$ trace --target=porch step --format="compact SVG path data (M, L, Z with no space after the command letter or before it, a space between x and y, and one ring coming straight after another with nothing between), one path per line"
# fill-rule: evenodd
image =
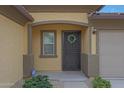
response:
M86 80L50 80L53 85L54 88L88 88L88 86L86 82L88 81Z
M41 72L40 74L40 72L36 74L46 75L49 76L50 82L52 83L55 88L88 88L87 84L88 78L86 77L85 76L82 72L78 71L65 71L61 72Z
M78 81L74 82L74 81L70 82L64 82L64 88L88 88L88 87L85 82L81 82L80 80L80 82Z

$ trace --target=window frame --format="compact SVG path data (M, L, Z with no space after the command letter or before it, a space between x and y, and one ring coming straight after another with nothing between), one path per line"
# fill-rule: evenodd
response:
M56 39L57 41L56 36L56 30L40 30L41 36L40 40L41 44L39 45L41 45L40 56L42 58L53 58L57 57L56 50L57 50L56 47ZM53 32L54 34L54 47L55 51L54 49L55 53L54 55L44 55L43 52L44 51L43 48L44 44L43 46L43 33L45 32Z

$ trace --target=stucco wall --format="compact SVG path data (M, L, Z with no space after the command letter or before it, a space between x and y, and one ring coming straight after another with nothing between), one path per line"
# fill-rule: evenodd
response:
M86 48L84 50L83 42L87 39L83 40L83 37L86 36L82 34L84 33L85 34L84 32L86 31L86 28L79 26L75 25L63 24L50 24L48 25L42 25L34 27L33 28L33 47L34 61L34 65L36 69L36 70L41 71L41 70L44 71L61 71L62 69L62 63L61 59L62 60L61 54L62 46L61 48L62 44L61 46L62 36L61 38L62 34L62 30L81 30L82 36L81 34L82 38L81 40L82 44L82 48L81 46L82 53L85 51L88 51L86 50L85 50ZM40 38L40 30L56 30L57 34L57 58L42 58L38 57L40 56L41 45L39 44L41 44L40 41L41 43Z
M23 76L23 56L22 56L25 52L26 49L24 49L24 33L25 35L24 27L23 27L20 25L1 15L0 16L0 87L11 87L12 85L23 77L22 74Z
M63 20L72 21L81 22L88 23L87 13L30 13L33 17L35 20L34 22L42 21L55 20Z

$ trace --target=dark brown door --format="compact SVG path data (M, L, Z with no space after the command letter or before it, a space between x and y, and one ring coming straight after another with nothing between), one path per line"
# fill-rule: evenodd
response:
M80 60L81 46L81 38L80 40L81 36L80 31L64 31L63 33L63 37L62 41L63 39L62 50L62 54L63 66L63 70L66 71L76 71L80 70Z

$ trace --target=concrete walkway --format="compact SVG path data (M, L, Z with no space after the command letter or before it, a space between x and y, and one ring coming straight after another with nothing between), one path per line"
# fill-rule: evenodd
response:
M111 82L112 86L112 88L124 88L124 78L106 78L106 80L109 80Z
M88 88L87 84L86 83L88 79L89 78L86 78L84 74L82 72L78 71L64 71L62 72L38 72L38 74L46 75L49 76L51 82L54 86L56 88Z
M91 83L90 79L87 78L82 72L78 71L64 71L62 72L38 72L37 74L41 75L45 75L49 76L49 78L55 89L56 88L86 88L90 87L91 89ZM103 78L110 81L112 86L112 88L124 88L124 78Z

